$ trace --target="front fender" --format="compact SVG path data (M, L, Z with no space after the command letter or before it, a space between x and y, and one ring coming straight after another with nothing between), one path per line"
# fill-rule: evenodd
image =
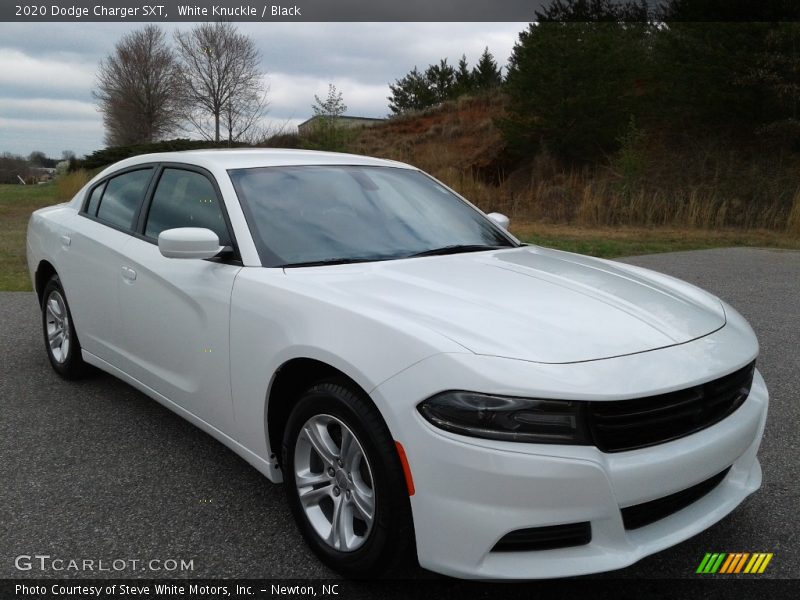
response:
M348 376L368 393L383 382L414 364L442 352L464 350L460 346L427 329L410 327L379 314L367 314L348 305L336 297L321 297L318 289L306 282L286 277L282 269L254 267L242 269L234 284L231 303L230 331L231 349L231 382L237 441L267 461L271 452L264 416L271 383L280 367L295 358L309 358L328 364ZM379 405L378 409L385 414L386 408Z

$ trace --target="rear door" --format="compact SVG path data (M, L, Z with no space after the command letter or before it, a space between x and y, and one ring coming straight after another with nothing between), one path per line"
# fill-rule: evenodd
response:
M61 237L65 258L59 268L63 286L69 299L71 312L84 350L115 366L119 366L123 341L119 318L119 288L126 247L132 238L143 202L155 170L154 166L146 165L124 170L109 177L96 184L88 193L80 213L69 222L70 233Z
M233 421L229 361L229 332L230 300L234 279L242 266L217 185L210 173L195 167L171 164L162 166L156 175L156 182L140 218L137 233L126 247L126 275L120 288L121 321L125 343L125 371L160 394L218 429L230 433ZM180 227L201 227L210 229L218 235L221 245L231 247L227 258L206 260L164 258L156 242L161 231Z

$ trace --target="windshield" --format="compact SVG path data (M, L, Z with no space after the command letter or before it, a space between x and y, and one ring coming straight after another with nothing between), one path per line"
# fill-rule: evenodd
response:
M397 259L414 256L484 250L516 246L500 228L440 184L419 171L401 168L352 166L288 166L232 170L229 174L238 195L263 264L272 267L286 267Z

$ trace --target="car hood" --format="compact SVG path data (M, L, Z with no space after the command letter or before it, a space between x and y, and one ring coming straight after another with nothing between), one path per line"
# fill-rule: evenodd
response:
M725 313L719 300L690 284L636 267L533 246L514 249L317 268L286 269L289 277L309 278L355 310L368 314L379 312L402 325L402 319L412 319L475 353L546 363L580 362L642 352L684 343L713 332L725 325Z

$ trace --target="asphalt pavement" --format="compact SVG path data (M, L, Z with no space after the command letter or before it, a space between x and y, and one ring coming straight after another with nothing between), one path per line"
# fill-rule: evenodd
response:
M41 337L39 312L33 293L0 293L0 578L39 577L335 578L306 548L293 523L281 486L272 484L224 446L126 384L104 374L77 382L64 382L49 367ZM758 364L771 392L771 408L760 455L764 474L763 488L717 525L688 541L604 577L639 578L692 577L705 552L774 552L774 558L762 578L800 578L797 510L800 505L798 456L800 405L800 252L737 248L632 257L624 261L667 273L697 284L727 300L748 319L758 334L762 349ZM31 570L19 570L16 557L38 554L64 560L62 570L41 570L34 559ZM106 566L127 564L121 571L69 571L69 559L103 561ZM155 558L162 571L141 571L142 565ZM165 570L174 566L191 561L191 570ZM408 575L423 578L428 575L420 570Z

